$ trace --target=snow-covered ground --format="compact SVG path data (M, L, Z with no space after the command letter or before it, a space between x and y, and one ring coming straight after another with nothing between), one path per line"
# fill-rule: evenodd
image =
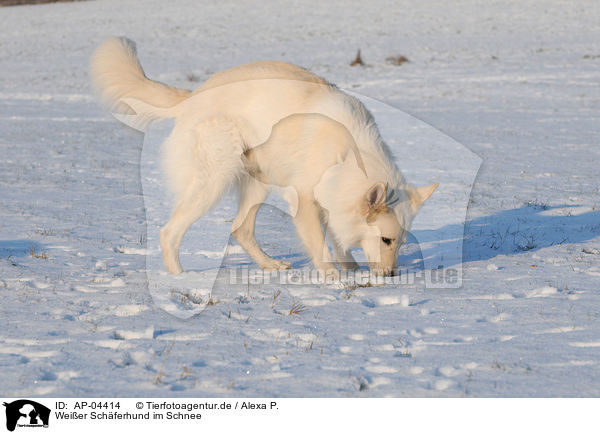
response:
M598 170L600 159L600 4L586 1L518 1L348 2L337 8L326 2L277 2L239 6L236 2L154 1L95 1L0 8L0 239L0 395L33 396L598 396L600 388L600 176ZM146 219L140 172L143 136L115 121L96 105L89 91L87 65L90 54L104 38L124 34L136 41L147 75L181 87L195 87L213 72L254 60L277 59L302 65L345 88L398 107L450 136L483 159L470 199L463 255L464 282L460 289L432 290L422 284L355 288L268 284L227 286L225 273L215 286L213 302L200 314L184 321L159 308L149 293L146 269ZM292 258L296 267L305 264L288 216L269 205L259 214L258 237L268 252ZM230 219L233 211L224 206L191 228L205 231ZM232 240L225 265L250 261ZM223 247L207 240L206 245L193 245L194 253L210 258ZM169 297L184 307L195 304L193 297L175 293ZM360 46L366 67L348 66ZM411 61L399 66L386 62L386 57L404 55Z

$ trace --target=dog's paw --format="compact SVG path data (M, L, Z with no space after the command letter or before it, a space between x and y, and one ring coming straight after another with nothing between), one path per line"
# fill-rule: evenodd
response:
M165 264L166 267L168 272L173 275L175 275L179 274L183 272L181 265L172 263L174 264Z
M355 271L360 269L360 266L355 262L338 262L338 265L344 270Z
M287 269L291 269L291 263L284 261L271 258L269 260L262 264L260 264L263 269L267 271L282 270Z
M183 270L178 260L172 257L173 256L163 255L163 256L165 267L169 273L174 275L179 274L183 272Z

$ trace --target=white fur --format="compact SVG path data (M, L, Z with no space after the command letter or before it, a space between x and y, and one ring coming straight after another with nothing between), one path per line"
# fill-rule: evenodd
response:
M137 59L134 44L125 38L113 38L101 45L94 54L91 67L92 81L101 101L115 113L133 118L133 124L141 128L154 119L175 118L175 126L164 146L164 163L170 185L176 197L176 205L170 220L161 231L161 244L166 267L172 273L182 272L178 257L179 244L189 226L209 210L229 187L237 187L240 195L239 211L232 228L234 236L260 266L268 269L287 268L290 264L268 257L258 246L254 237L254 222L258 208L268 193L268 183L297 190L297 212L293 221L317 269L335 271L320 225L327 225L336 261L347 268L356 266L348 250L356 245L364 248L371 268L388 273L394 269L399 247L419 206L434 191L435 185L421 191L407 184L394 162L391 152L381 137L372 116L360 102L319 77L294 65L278 62L255 62L215 74L193 93L147 79ZM384 183L387 203L366 204L366 194L376 183ZM388 248L380 242L383 235L393 238L395 244Z

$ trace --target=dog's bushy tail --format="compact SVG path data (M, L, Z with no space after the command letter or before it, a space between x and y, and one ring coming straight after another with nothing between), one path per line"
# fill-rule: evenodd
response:
M109 39L99 46L92 56L90 70L93 89L102 103L109 108L116 117L129 125L142 130L150 121L172 117L177 113L173 108L189 97L191 91L168 86L162 83L147 78L137 58L135 42L123 37Z

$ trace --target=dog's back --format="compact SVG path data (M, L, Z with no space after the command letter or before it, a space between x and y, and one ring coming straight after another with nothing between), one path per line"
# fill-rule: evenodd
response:
M193 95L209 89L237 82L249 80L277 79L286 80L295 80L313 83L321 85L333 86L322 78L307 70L298 66L288 63L276 61L258 61L242 65L214 74L196 90L191 94Z

